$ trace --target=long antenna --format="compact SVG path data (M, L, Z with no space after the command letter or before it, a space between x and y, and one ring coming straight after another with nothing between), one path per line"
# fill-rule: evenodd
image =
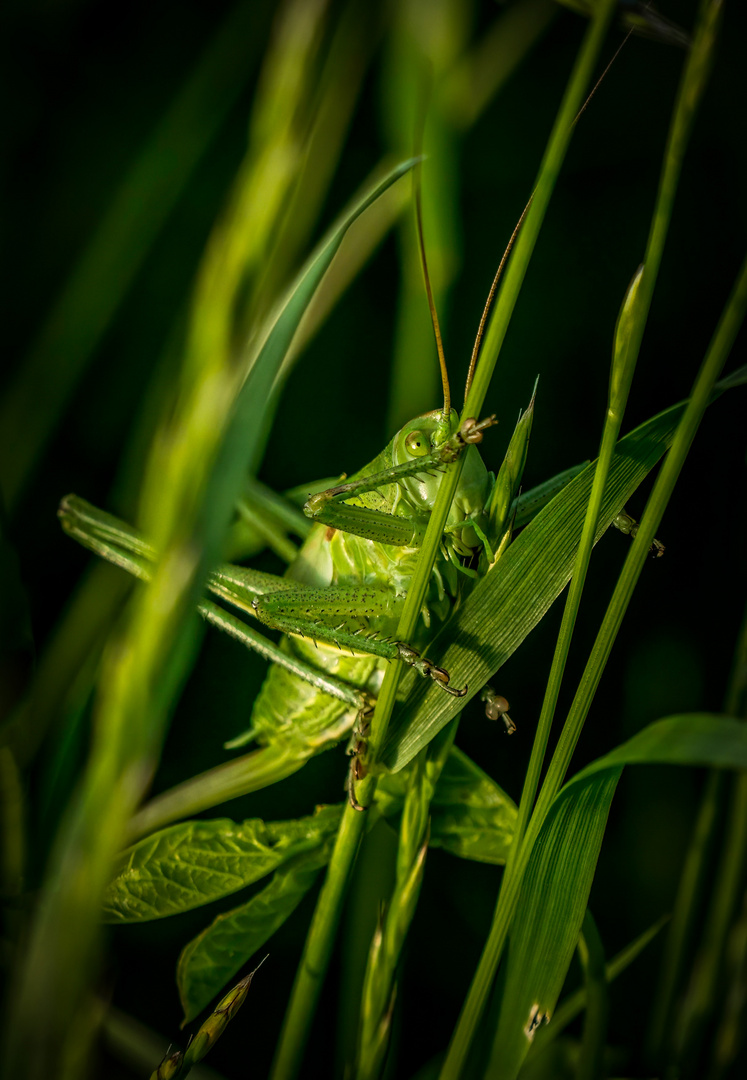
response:
M493 280L481 318L471 356L466 383L464 398L465 404L472 383L486 323L506 262L534 197L534 191L523 210L506 247ZM584 112L633 32L632 27L628 32L601 74L574 119L570 127L574 127Z
M534 193L532 193L513 231L502 257L495 275L483 310L471 356L466 383L464 398L465 404L472 383L485 327L495 294L508 257L528 211L534 198Z
M423 232L420 164L417 164L414 177L416 224L420 256L429 308L435 337L443 389L444 401L443 416L446 421L450 417L451 407L451 401L448 375L438 317L432 291L427 262Z

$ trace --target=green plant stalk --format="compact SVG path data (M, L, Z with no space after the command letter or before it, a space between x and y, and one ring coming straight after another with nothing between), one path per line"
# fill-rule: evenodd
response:
M599 6L586 34L561 105L540 169L533 197L507 269L487 330L478 367L464 407L464 416L477 415L483 403L489 384L528 265L573 129L573 121L579 110L611 18L613 4L608 0ZM464 1063L491 986L495 969L491 964L483 967L481 962L467 996L441 1072L441 1080L457 1080ZM511 881L506 874L504 890Z
M417 906L428 845L430 807L437 783L453 744L459 720L458 714L418 756L411 773L402 813L396 867L396 881L383 921L377 930L372 941L363 984L358 1050L356 1058L356 1080L376 1080L382 1070L391 1033L391 1018L396 990L396 974L403 946Z
M481 985L490 984L500 958L519 896L522 878L543 823L562 784L598 685L652 542L708 402L710 394L726 359L747 310L747 262L746 258L695 382L692 393L648 502L579 685L518 854L515 874L506 880L500 895L496 914L478 970Z
M511 853L518 851L533 807L558 698L592 552L605 489L625 409L638 354L634 341L624 340L631 321L636 330L638 315L645 321L648 307L639 302L641 285L646 275L641 266L631 283L618 320L607 410L596 468L568 595L565 606L520 802L515 843ZM510 855L506 871L507 878L512 874L514 859Z
M707 2L703 7L699 29L682 76L668 136L656 200L643 263L632 282L618 320L607 413L590 502L553 659L520 803L516 837L521 841L534 803L589 563L599 511L613 452L619 433L658 275L684 156L698 103L705 88L716 28L713 17L705 18ZM711 5L709 12L718 14L718 5Z
M482 406L508 326L573 130L573 122L583 102L583 98L610 22L614 5L610 0L602 0L596 7L594 17L587 31L562 101L540 168L532 199L517 239L489 322L481 352L481 360L465 403L464 416L477 416Z
M686 963L686 952L691 941L702 899L705 893L712 849L714 845L719 814L726 792L727 778L722 770L711 770L708 775L695 826L679 884L670 929L667 938L646 1052L653 1062L659 1062L665 1053L670 1037L673 1005ZM726 714L747 718L747 696L745 692L747 665L747 615L740 630L724 706ZM739 826L733 812L728 827L726 849L738 843L737 833ZM738 846L729 857L741 862ZM728 864L722 859L720 882ZM738 807L741 798L735 793L734 807ZM741 787L742 777L737 782Z
M289 1080L299 1074L317 1002L327 970L342 907L350 876L367 822L367 815L356 810L348 803L345 808L328 869L314 912L286 1012L270 1074L270 1080ZM363 779L358 786L359 796L367 805L375 790L375 777L371 776Z
M329 961L345 893L363 832L366 816L348 805L345 810L325 881L314 913L284 1021L271 1073L271 1080L290 1080L298 1074L318 998ZM461 458L448 466L442 479L397 628L397 640L411 640L419 615L462 466ZM365 763L370 771L357 785L356 796L364 807L372 804L377 782L375 770L379 749L384 746L389 722L395 702L402 664L395 663L386 670L372 720Z
M587 909L578 948L584 973L586 996L586 1011L580 1055L576 1074L577 1080L601 1080L603 1073L603 1063L609 1011L609 1004L603 945L591 913Z

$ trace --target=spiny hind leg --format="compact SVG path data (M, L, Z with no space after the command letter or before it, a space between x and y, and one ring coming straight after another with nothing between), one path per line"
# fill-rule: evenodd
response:
M368 629L367 621L383 616L391 618L398 616L405 598L386 589L374 586L348 587L336 586L325 589L306 589L295 592L284 592L256 598L253 603L254 611L262 622L285 633L295 634L334 645L339 648L403 662L425 677L430 678L449 694L459 697L466 695L467 687L457 690L451 687L449 673L431 662L406 642L389 640Z

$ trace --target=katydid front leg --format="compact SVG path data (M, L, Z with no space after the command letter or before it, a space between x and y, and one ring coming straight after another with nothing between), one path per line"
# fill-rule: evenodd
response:
M494 415L482 421L469 418L462 423L459 429L432 452L403 463L332 488L311 496L304 506L304 512L315 521L376 542L397 546L421 547L430 514L414 511L407 517L349 504L348 500L419 475L427 474L455 461L467 446L479 443L482 439L483 431L497 422Z

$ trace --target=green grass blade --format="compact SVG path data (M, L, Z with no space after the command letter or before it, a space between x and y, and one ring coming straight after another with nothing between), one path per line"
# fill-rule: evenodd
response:
M500 1020L488 1073L492 1080L514 1080L532 1044L535 1030L551 1018L578 940L611 803L623 766L618 766L577 785L572 797L558 798L534 847L524 878L518 907L509 942L506 976Z
M530 1062L543 1052L544 1048L554 1041L562 1032L586 1007L586 990L582 986L563 1000L557 1008L549 1025L542 1027L537 1031L527 1059ZM669 920L666 915L642 933L605 965L605 976L607 983L613 982L640 954L659 933Z
M511 931L502 1009L489 1075L496 1080L508 1080L515 1077L531 1045L538 1020L552 1017L581 927L612 798L624 765L638 764L708 765L739 770L747 765L747 727L738 721L713 714L690 714L658 720L574 776L556 798L534 844L525 875Z

